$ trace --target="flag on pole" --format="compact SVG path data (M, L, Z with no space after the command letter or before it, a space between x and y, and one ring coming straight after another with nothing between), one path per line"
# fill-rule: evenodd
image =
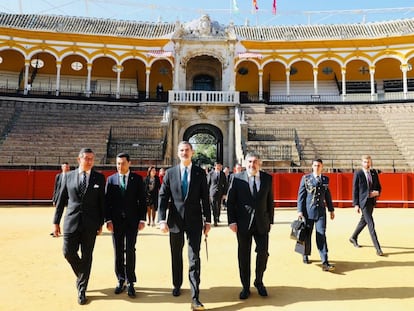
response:
M253 6L256 11L260 8L258 8L257 0L253 0Z
M273 5L272 12L275 16L276 12L277 5L276 1L278 0L273 0Z
M233 0L233 12L238 13L239 11L238 5L237 4L237 0Z

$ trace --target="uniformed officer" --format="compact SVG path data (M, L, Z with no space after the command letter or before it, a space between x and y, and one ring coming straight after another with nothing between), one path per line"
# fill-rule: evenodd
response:
M308 256L311 254L311 236L315 225L316 231L316 242L322 263L322 271L334 271L335 267L328 262L328 250L326 238L326 207L330 213L330 218L333 220L335 216L331 195L329 188L329 177L322 175L323 165L323 161L320 159L315 159L312 163L312 173L303 176L300 183L298 194L297 204L298 216L304 218L308 227L308 234L305 240L305 251L303 255L303 261L306 265L310 263Z

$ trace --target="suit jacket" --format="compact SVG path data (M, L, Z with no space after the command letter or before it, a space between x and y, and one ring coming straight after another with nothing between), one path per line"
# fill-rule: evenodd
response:
M105 212L105 221L111 221L115 227L125 222L132 228L137 228L140 221L145 221L146 217L145 189L143 180L141 176L135 173L130 172L128 177L127 186L124 195L122 193L119 181L120 180L119 173L116 173L108 177L106 185L106 193L105 197L106 201Z
M63 173L60 173L55 176L55 178L54 189L52 197L52 202L55 203L57 202L59 194L60 194L62 187L62 185Z
M234 174L233 173L227 196L227 204L228 224L237 223L238 231L244 233L248 231L253 209L254 211L254 218L256 225L256 229L259 234L264 234L270 232L270 226L274 221L273 189L272 176L264 172L260 171L260 187L255 201L249 187L248 179L248 175L246 171Z
M187 195L184 199L182 198L181 183L181 174L179 165L169 168L166 172L159 193L159 204L158 208L159 216L159 221L167 221L171 233L177 233L184 229L189 231L196 230L202 230L203 226L203 221L211 223L211 211L209 201L209 197L206 174L204 170L193 164L190 173L190 180ZM167 217L167 207L171 198L171 202Z
M378 174L375 169L370 170L372 181L372 186L369 190L368 182L363 169L360 169L354 173L353 182L353 206L358 205L363 208L366 204L370 191L375 190L381 192L381 185L379 179ZM376 202L376 198L373 198L374 202Z
M326 216L326 206L329 211L334 211L334 209L330 191L329 188L329 179L326 175L321 175L321 180L320 184L312 173L303 176L300 183L298 194L297 206L298 212L302 212L306 220L307 219L317 219L322 216Z
M216 172L217 171L213 170L209 173L208 181L209 189L209 193L210 197L215 199L217 200L221 198L225 193L226 185L226 177L224 173L225 172L220 171L218 175L218 178L216 178Z
M56 206L54 218L54 224L59 224L63 213L64 208L67 201L67 209L64 222L64 233L74 233L80 225L81 227L93 231L97 230L103 225L104 217L105 195L105 179L104 175L92 169L90 174L88 186L83 197L79 191L79 173L78 168L67 173L60 196L59 197Z

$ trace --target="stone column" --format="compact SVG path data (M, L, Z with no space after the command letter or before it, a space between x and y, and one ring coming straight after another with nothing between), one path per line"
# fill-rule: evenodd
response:
M61 65L61 61L57 61L56 64L57 75L56 76L56 82L55 95L58 96L59 96L60 88L60 81Z

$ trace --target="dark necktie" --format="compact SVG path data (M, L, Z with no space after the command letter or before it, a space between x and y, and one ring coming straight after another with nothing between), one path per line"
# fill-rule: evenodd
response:
M253 196L255 200L257 196L257 188L255 176L253 176Z
M188 172L187 167L185 167L183 175L181 187L182 191L182 196L183 200L184 200L187 194L188 188Z
M82 179L80 183L80 187L79 188L81 196L83 196L85 194L87 185L87 180L86 171L83 171L82 175Z
M126 179L126 175L122 175L121 180L121 193L124 194L126 189L126 181L125 183Z
M322 182L321 179L320 175L319 177L318 175L316 178L318 186L320 186Z
M370 173L370 171L367 171L366 175L367 177L369 189L370 191L372 188L372 177Z

